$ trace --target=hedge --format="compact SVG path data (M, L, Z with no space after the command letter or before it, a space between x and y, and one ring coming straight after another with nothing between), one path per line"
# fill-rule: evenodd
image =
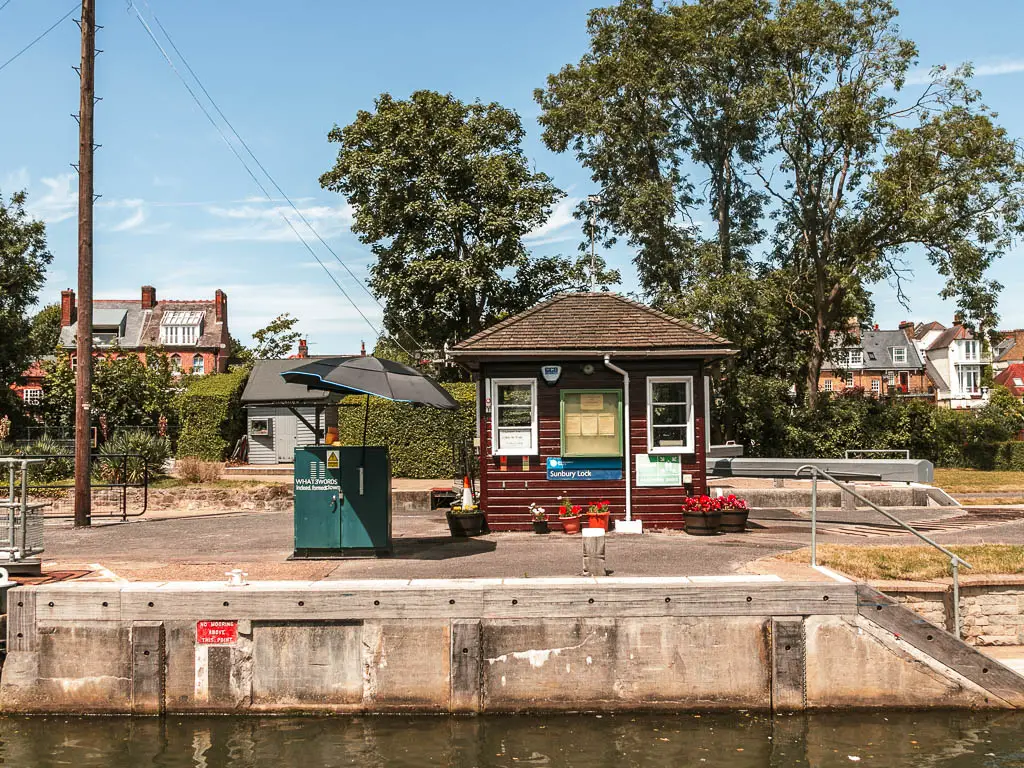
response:
M1018 441L1010 441L999 444L996 452L994 466L996 470L1024 471L1024 442Z
M369 420L366 439L368 445L384 445L389 446L393 476L409 478L453 478L461 471L455 447L475 437L475 385L471 383L451 383L443 385L461 405L458 411L443 411L427 407L415 407L374 397L370 398ZM344 445L362 445L366 397L352 396L344 399L339 406L339 437Z
M240 397L249 373L248 369L241 369L222 374L207 375L196 379L178 397L176 402L180 420L180 427L176 456L180 457L196 457L209 461L219 461L225 459L230 450L245 431L245 418L240 402Z

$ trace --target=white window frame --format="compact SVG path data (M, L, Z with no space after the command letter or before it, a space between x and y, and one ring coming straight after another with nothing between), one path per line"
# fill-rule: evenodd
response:
M961 342L962 348L963 360L973 362L980 360L980 343L976 340L965 340Z
M893 347L891 350L892 361L897 364L906 364L907 360L907 347Z
M695 453L695 416L693 376L647 376L646 381L646 392L647 408L646 415L647 437L647 449L649 454L688 454ZM685 405L687 421L686 428L686 446L672 446L654 447L653 409L654 405L652 396L653 385L659 383L683 383L686 388L686 401Z
M970 396L981 394L982 387L981 382L982 374L980 365L967 365L965 366L958 366L958 384L961 394L972 395ZM972 389L964 388L965 381L968 374L976 383L976 387Z
M193 355L192 364L192 372L201 375L205 375L206 372L205 367L205 358L201 353L197 353Z
M855 384L854 374L851 372L847 372L845 381L844 383L846 388L854 388Z
M491 454L497 456L510 456L539 455L538 422L538 391L536 378L496 378L491 380L490 398L491 402ZM531 386L531 446L530 450L516 449L500 449L498 437L499 430L498 421L498 412L499 408L498 391L499 386L518 385L527 385Z
M882 390L882 385L881 379L872 378L871 385L871 390L872 394L876 395L880 395Z
M39 387L27 387L22 390L22 396L23 402L29 405L38 405L42 403L43 389Z
M823 391L828 392L834 392L833 385L833 381L830 377L824 380L823 387Z
M839 363L841 367L863 367L864 361L864 357L863 350L859 348L847 348L840 350L839 356Z
M888 387L892 387L896 385L896 372L891 370L885 372L886 380L886 384Z

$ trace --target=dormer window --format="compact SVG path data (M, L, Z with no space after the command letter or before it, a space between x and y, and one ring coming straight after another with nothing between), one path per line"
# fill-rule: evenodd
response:
M891 349L892 361L897 364L905 364L907 361L907 349L904 347L895 347Z
M202 334L202 324L205 312L199 311L172 311L164 314L161 323L161 343L168 346L194 346Z
M839 351L839 363L841 367L859 366L863 366L863 351L860 349L845 349Z

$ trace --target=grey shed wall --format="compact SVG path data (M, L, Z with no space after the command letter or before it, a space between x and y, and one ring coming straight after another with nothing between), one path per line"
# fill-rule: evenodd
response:
M262 406L247 406L247 431L249 439L249 464L278 464L278 448L277 441L280 435L292 431L285 426L294 424L295 444L299 446L315 444L314 434L286 407ZM249 432L252 418L273 418L273 423L270 436L254 436ZM327 407L322 418L322 428L337 425L337 412L335 407ZM300 406L295 409L311 424L315 424L315 406Z

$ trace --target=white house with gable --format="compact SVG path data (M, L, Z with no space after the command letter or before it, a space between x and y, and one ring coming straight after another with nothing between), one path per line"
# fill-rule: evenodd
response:
M989 396L988 388L982 386L982 370L992 363L992 357L979 335L975 334L958 320L954 320L953 327L947 328L936 322L920 324L915 328L914 337L915 343L924 361L927 375L931 378L935 388L937 401L940 406L958 409L981 407L988 402Z

